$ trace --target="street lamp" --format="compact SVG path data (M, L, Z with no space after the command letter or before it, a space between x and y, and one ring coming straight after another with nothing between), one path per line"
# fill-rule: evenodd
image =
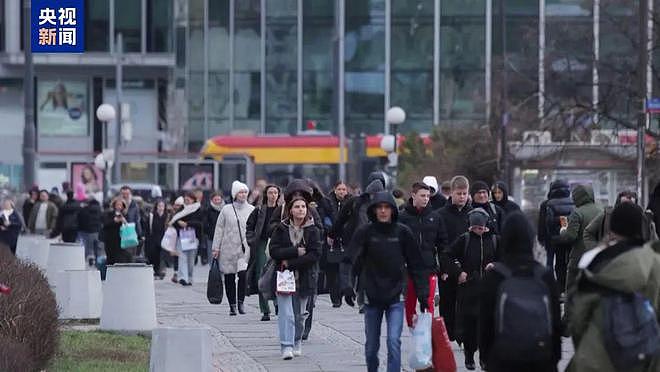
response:
M398 127L405 122L406 114L404 110L401 107L395 106L388 109L386 113L386 121L390 128L391 135L384 136L381 142L381 148L388 153L389 166L393 169L391 171L392 175L392 183L396 185L396 180L398 164L398 156L397 152L398 142Z
M105 103L99 106L96 111L96 115L99 121L103 122L104 124L103 152L96 157L95 164L98 168L102 168L105 172L104 183L104 198L109 189L108 175L109 177L108 168L111 168L114 161L114 151L108 149L108 124L116 119L116 111L113 105Z

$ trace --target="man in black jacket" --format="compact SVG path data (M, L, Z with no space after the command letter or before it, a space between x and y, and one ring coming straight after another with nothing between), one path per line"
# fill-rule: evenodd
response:
M78 238L78 214L80 210L80 203L72 197L74 195L73 191L67 191L67 200L60 209L56 222L55 229L51 234L51 238L61 234L61 238L63 242L72 243L76 242Z
M445 206L447 202L447 198L441 193L436 177L432 176L427 176L423 178L422 183L426 184L430 189L430 199L429 203L434 211L438 210Z
M94 197L90 197L85 204L80 210L78 214L78 226L80 236L85 248L85 253L89 266L93 266L100 257L105 257L105 254L99 245L99 233L102 227L102 212L100 204Z
M444 252L447 247L447 236L443 222L438 213L434 211L430 201L430 197L431 191L429 186L424 183L418 182L412 185L411 198L404 207L399 217L399 222L410 228L413 233L414 237L422 256L424 268L428 272L429 284L429 292L435 293L436 276L439 271L439 267L438 258L440 253ZM408 284L408 291L406 295L406 319L409 326L412 326L412 320L415 313L415 295L410 278Z
M351 242L352 249L355 253L353 271L359 278L359 289L365 293L365 332L366 336L365 353L368 371L377 372L379 363L378 356L382 318L385 313L387 323L388 371L399 371L401 367L401 337L404 307L401 299L404 289L406 272L412 277L422 312L427 309L428 288L426 274L420 252L410 228L397 222L398 216L397 208L392 195L388 192L380 192L375 195L367 211L371 223L358 228Z
M465 176L456 176L451 181L451 198L449 203L443 208L439 212L447 232L447 240L450 245L461 235L468 231L469 226L468 213L472 208L468 203L468 198L469 182ZM444 318L450 340L454 340L455 299L457 287L456 283L458 278L454 275L449 276L452 271L451 261L448 256L447 252L443 252L439 260L440 265L439 298L439 312Z

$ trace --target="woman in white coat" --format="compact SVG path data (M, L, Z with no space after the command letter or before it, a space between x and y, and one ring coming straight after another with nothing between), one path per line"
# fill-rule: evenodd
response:
M243 304L246 293L247 281L246 273L250 256L250 250L246 238L246 222L255 207L247 203L248 191L248 186L238 181L233 181L231 192L233 202L224 206L219 215L216 224L212 247L214 257L219 258L220 269L224 274L226 295L230 306L230 315L236 315L237 305L239 314L245 314ZM238 275L238 283L235 282Z

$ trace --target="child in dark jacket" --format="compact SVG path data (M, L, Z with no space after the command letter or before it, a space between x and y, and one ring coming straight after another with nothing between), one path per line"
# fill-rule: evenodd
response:
M494 267L497 255L497 237L486 227L490 217L486 211L481 208L476 208L469 212L468 216L470 223L469 231L458 238L449 248L449 257L453 260L455 273L458 277L458 290L456 302L457 307L456 322L456 338L464 343L466 369L475 370L474 354L477 350L479 307L479 294L482 280L486 272Z

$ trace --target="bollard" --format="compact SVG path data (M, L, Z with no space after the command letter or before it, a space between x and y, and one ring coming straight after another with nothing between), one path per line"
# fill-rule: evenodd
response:
M151 265L137 264L115 264L107 267L106 279L103 285L103 297L100 324L100 330L125 331L152 331L156 326L156 315L153 270Z
M50 246L50 241L41 235L19 235L17 246L16 256L22 260L34 263L44 271L46 271L48 262Z
M155 329L152 333L150 356L150 372L173 372L177 371L198 372L208 372L212 371L212 363L211 359L212 351L212 342L209 328L174 328L165 327Z
M101 316L102 300L102 289L100 277L96 271L90 270L67 270L56 274L56 289L55 291L57 302L60 308L59 319L97 319Z
M56 276L58 272L69 270L85 270L86 268L84 253L84 247L78 243L58 243L50 243L50 251L48 255L47 277L51 286L56 285Z

